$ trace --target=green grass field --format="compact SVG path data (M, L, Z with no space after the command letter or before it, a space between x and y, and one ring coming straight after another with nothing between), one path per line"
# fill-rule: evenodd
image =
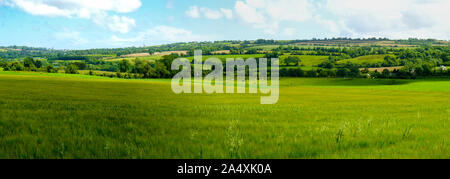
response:
M303 62L299 63L302 64L309 69L311 69L311 67L316 66L321 63L325 61L330 57L326 56L321 56L303 55L292 55L298 57ZM224 62L225 62L227 58L234 58L232 59L243 58L245 61L249 58L256 58L256 59L260 58L264 58L265 54L245 54L243 55L206 55L202 57L204 61L205 60L209 58L217 58ZM283 55L278 58L282 61L290 55ZM193 57L185 57L189 60L191 61L195 58Z
M207 60L209 58L217 58L224 62L225 62L227 58L238 59L236 58L241 58L245 60L247 60L249 58L262 58L266 55L262 54L243 54L241 55L203 55L202 58L203 60ZM191 61L195 58L193 56L189 57L187 57L185 58Z
M127 60L133 63L134 63L135 58L136 59L140 59L146 61L155 62L153 61L160 60L161 58L161 56L148 56L144 57L115 57L117 58L112 57L104 58L105 61L110 62L116 62L124 60Z
M406 80L326 79L281 78L280 99L276 105L259 105L260 94L190 94L176 95L171 91L170 80L127 80L78 75L0 72L0 158L217 158L432 158L450 158L450 130L448 126L450 107L450 79Z
M342 60L337 62L339 64L343 64L349 62L356 64L360 64L361 65L365 63L379 63L383 62L386 55L369 55L367 56L363 56L351 59Z
M304 65L306 67L311 67L316 66L323 62L328 60L329 57L327 56L322 56L304 55L284 55L280 57L280 60L284 61L283 60L290 56L294 56L298 57L301 61L300 65L301 64Z

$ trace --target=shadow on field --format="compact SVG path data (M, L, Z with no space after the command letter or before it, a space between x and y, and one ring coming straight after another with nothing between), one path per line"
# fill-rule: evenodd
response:
M287 86L295 86L295 84L299 84L307 86L382 86L393 85L391 86L398 85L405 85L417 82L424 81L422 80L413 80L391 79L353 79L335 78L331 78L325 79L327 78L318 79L304 78L300 80L291 78L292 79L285 80L280 83L283 84Z
M341 78L339 79L326 79L318 80L315 82L310 82L314 85L321 86L391 86L406 85L419 82L450 82L450 78L430 78L408 79L345 79Z
M377 86L396 85L406 85L408 84L418 82L414 80L389 79L337 79L335 81L324 85L341 86Z

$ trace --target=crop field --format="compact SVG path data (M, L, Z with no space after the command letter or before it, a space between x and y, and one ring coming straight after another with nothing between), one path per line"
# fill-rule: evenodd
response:
M311 67L316 66L321 63L325 61L330 57L326 56L322 56L304 55L284 55L279 57L281 61L282 60L283 60L289 56L294 56L298 57L301 61L300 65L301 64L302 64L306 67ZM207 55L203 56L203 60L205 60L209 58L217 58L221 60L222 61L226 61L227 58L232 58L234 59L241 58L245 60L249 58L256 58L254 59L263 58L265 54L247 54L245 55ZM194 57L187 57L188 60L192 61Z
M450 158L450 129L448 125L450 108L450 81L446 79L397 80L291 78L281 78L280 83L280 99L276 105L262 105L258 102L263 94L175 94L171 91L169 79L140 80L115 79L83 75L51 74L16 72L0 72L0 158L189 158L354 158Z
M372 68L368 68L369 71L376 71L381 72L386 69L388 69L389 71L398 70L399 70L403 67L401 66L397 67L388 67ZM438 66L437 69L435 70L438 70ZM363 68L360 69L363 70Z
M301 61L300 64L302 64L306 67L311 67L316 66L323 62L328 60L329 57L327 56L322 56L304 55L284 55L280 57L280 60L283 60L290 56L294 56L298 57Z
M143 57L152 56L148 53L137 53L133 54L123 55L120 57Z
M255 58L255 59L259 58L263 58L264 56L264 54L245 54L243 55L203 55L202 58L203 60L207 60L209 58L217 58L224 62L225 62L227 58L238 59L236 58L241 58L245 60L249 58ZM192 56L191 57L187 57L185 58L191 61L195 58Z
M349 59L338 61L338 64L341 64L349 62L357 64L372 63L376 63L383 62L386 55L369 55L367 56L363 56L351 59Z
M161 58L161 56L143 56L139 57L125 57L109 58L105 58L104 61L111 62L116 62L124 60L126 60L130 62L134 63L135 58L136 59L140 59L146 61L155 62L153 61L160 60Z

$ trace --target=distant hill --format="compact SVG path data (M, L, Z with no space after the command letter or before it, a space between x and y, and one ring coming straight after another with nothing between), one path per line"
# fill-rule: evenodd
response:
M421 39L393 40L385 38L352 39L348 38L332 38L329 39L295 40L267 40L263 39L253 40L235 41L231 40L225 41L203 42L195 42L177 43L154 46L142 47L110 48L78 50L60 50L22 46L14 46L0 47L0 58L8 59L23 58L27 56L36 57L50 57L55 58L63 56L104 55L109 55L131 57L137 54L147 54L164 54L164 52L183 52L179 55L187 55L195 49L202 49L205 55L217 54L219 52L225 52L228 54L239 54L250 51L261 52L265 52L283 46L290 46L306 48L317 47L362 47L411 48L423 46L449 46L449 41L430 39Z

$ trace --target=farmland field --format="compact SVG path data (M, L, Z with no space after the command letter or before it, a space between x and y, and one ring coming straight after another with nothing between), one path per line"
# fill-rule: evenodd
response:
M170 80L161 79L149 80L128 80L79 75L29 73L19 72L0 72L0 158L446 158L450 158L450 130L448 126L450 107L450 81L446 79L394 80L289 78L280 79L280 99L276 105L259 105L260 94L190 94L176 95L171 91Z
M316 66L323 62L328 60L329 57L327 56L322 56L304 55L284 55L280 57L280 60L284 60L286 58L290 56L294 56L298 57L301 61L300 65L301 64L302 64L306 67L311 67Z
M108 62L116 62L124 60L126 60L130 62L134 63L135 58L136 59L139 59L147 61L153 62L157 60L161 59L161 56L142 56L140 57L125 57L109 58L105 58L104 60Z
M403 67L401 66L397 67L387 67L373 68L368 68L369 71L376 71L381 72L386 69L388 69L389 71L398 70L399 70ZM361 70L363 70L362 68Z
M245 54L243 55L204 55L203 54L202 59L205 60L209 58L217 58L221 60L222 61L226 61L227 58L238 59L236 58L241 58L245 60L249 58L263 58L264 56L264 54ZM188 60L192 61L194 58L192 55L191 57L187 57Z
M371 63L376 63L383 62L386 55L369 55L367 56L363 56L351 59L349 59L338 61L338 64L341 64L349 62L357 64Z

